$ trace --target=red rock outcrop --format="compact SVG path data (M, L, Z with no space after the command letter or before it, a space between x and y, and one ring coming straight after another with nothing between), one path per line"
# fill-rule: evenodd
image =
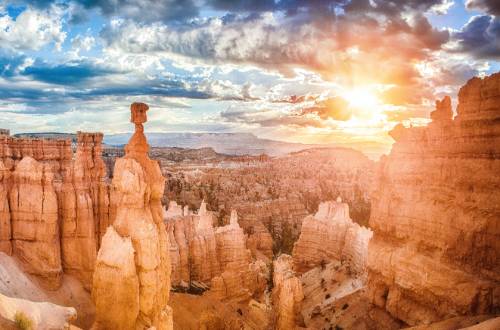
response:
M246 247L246 237L242 229L239 225L236 211L232 210L229 225L216 228L217 255L222 271L221 275L213 278L211 284L211 293L223 300L246 301L252 297L256 298L263 294L267 286L267 281L268 273L266 264L262 261L258 260L253 262L250 251Z
M342 203L340 196L337 201L325 202L320 204L317 213L313 216L306 217L302 223L302 230L299 239L294 245L293 252L294 268L297 272L302 273L321 265L323 266L331 261L340 261L346 264L347 268L355 275L360 275L364 273L366 269L366 260L368 253L368 244L372 236L371 230L355 223L350 219L349 212L349 207L347 203Z
M369 272L368 285L369 297L374 304L385 309L393 316L411 325L426 324L454 316L496 313L500 310L500 175L500 72L484 79L474 78L459 90L457 116L452 120L451 102L448 98L436 103L436 110L431 115L433 120L428 126L407 128L399 125L390 134L396 141L389 156L382 158L377 176L377 185L372 198L372 210L370 225L375 232L369 246L368 267Z
M39 277L51 288L57 288L60 284L60 278L63 271L76 275L89 289L100 236L108 221L108 185L106 181L106 174L100 153L102 138L102 133L77 133L76 155L74 160L70 140L52 140L25 138L15 138L5 134L0 134L0 250L8 254L14 254L23 262L28 272Z
M171 202L164 218L170 242L170 254L172 265L172 285L188 287L195 281L208 285L213 277L220 275L221 269L217 255L215 233L213 226L213 214L206 210L206 205L203 201L197 214L188 214L184 216L184 210L174 202Z
M12 240L13 253L26 265L28 273L42 277L51 288L57 288L60 283L62 272L59 235L57 198L53 183L53 174L50 168L26 155L16 166L15 170L12 174L12 186L9 192L9 203L11 210Z
M253 297L260 297L265 290L267 283L268 270L266 263L260 260L255 261L247 245L246 236L238 223L237 212L233 211L228 225L214 228L215 217L213 212L207 210L206 203L202 202L197 214L182 215L188 213L187 209L184 210L174 202L171 202L164 216L170 240L170 254L172 262L172 285L184 287L203 286L210 289L209 294L223 300L246 301Z
M103 136L101 133L87 133L77 132L77 148L75 158L64 179L60 188L59 199L60 211L62 220L61 225L61 247L63 267L65 272L76 275L89 289L92 277L97 251L101 237L109 223L108 217L109 201L108 185L104 180L106 174L105 165L101 157L101 144Z
M172 314L168 303L170 287L170 265L168 237L163 221L163 210L161 204L161 199L164 190L165 180L161 173L158 163L148 158L149 147L144 134L143 123L147 121L146 113L148 106L142 103L132 103L131 108L131 120L135 125L135 132L125 148L125 157L116 160L112 185L112 199L115 203L114 220L104 236L97 258L93 280L92 295L96 305L96 321L94 325L95 329L143 329L153 327L157 329L172 329Z
M304 295L302 288L302 283L293 270L293 261L291 255L281 254L273 263L273 286L272 298L274 310L274 328L280 330L294 329L303 323L300 318L301 305Z

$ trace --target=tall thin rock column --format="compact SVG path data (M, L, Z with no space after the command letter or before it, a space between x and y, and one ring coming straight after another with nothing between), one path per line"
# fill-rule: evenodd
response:
M116 160L112 185L112 198L115 208L114 221L104 235L97 258L93 281L92 295L96 306L96 322L93 329L147 329L153 327L157 329L172 329L172 313L168 304L170 285L170 265L167 233L164 226L162 216L161 198L164 190L165 180L161 173L158 163L148 157L149 146L145 137L143 125L147 120L146 112L149 106L142 103L132 103L131 108L131 120L135 125L135 132L125 148L125 156Z

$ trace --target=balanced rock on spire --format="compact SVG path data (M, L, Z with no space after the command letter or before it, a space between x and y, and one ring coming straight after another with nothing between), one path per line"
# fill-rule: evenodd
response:
M135 125L135 132L125 148L126 153L124 157L117 159L114 170L112 198L115 209L113 222L104 236L97 258L93 281L92 295L96 306L96 318L95 329L144 329L153 327L157 329L172 329L172 313L168 304L170 285L170 265L167 234L163 222L163 211L161 203L165 182L157 162L150 159L147 153L149 148L142 125L147 121L146 113L148 106L142 103L134 103L131 107L131 120ZM116 251L116 245L123 246L120 251Z

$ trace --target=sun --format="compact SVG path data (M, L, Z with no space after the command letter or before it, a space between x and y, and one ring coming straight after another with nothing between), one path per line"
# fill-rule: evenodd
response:
M343 96L348 103L350 108L355 108L365 110L372 110L380 105L380 101L377 95L372 88L366 87L359 87L351 89L345 91Z

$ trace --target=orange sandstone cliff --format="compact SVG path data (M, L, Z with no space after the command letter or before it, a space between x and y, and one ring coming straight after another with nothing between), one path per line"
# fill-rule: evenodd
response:
M77 132L77 140L76 155L73 159L71 140L49 140L11 137L7 134L0 134L0 251L16 256L22 263L27 272L40 278L47 287L54 289L60 287L62 272L71 273L81 280L89 289L102 226L101 222L107 222L108 212L108 186L106 182L106 172L100 154L102 134Z
M447 97L436 103L436 110L431 115L432 121L428 126L407 128L399 125L390 133L395 140L391 154L381 160L376 187L372 199L372 210L370 225L374 231L374 236L369 245L368 268L369 272L368 289L370 300L376 305L385 309L394 317L412 325L424 324L455 316L500 313L500 91L500 73L484 78L473 78L459 90L457 116L452 120L451 100Z

